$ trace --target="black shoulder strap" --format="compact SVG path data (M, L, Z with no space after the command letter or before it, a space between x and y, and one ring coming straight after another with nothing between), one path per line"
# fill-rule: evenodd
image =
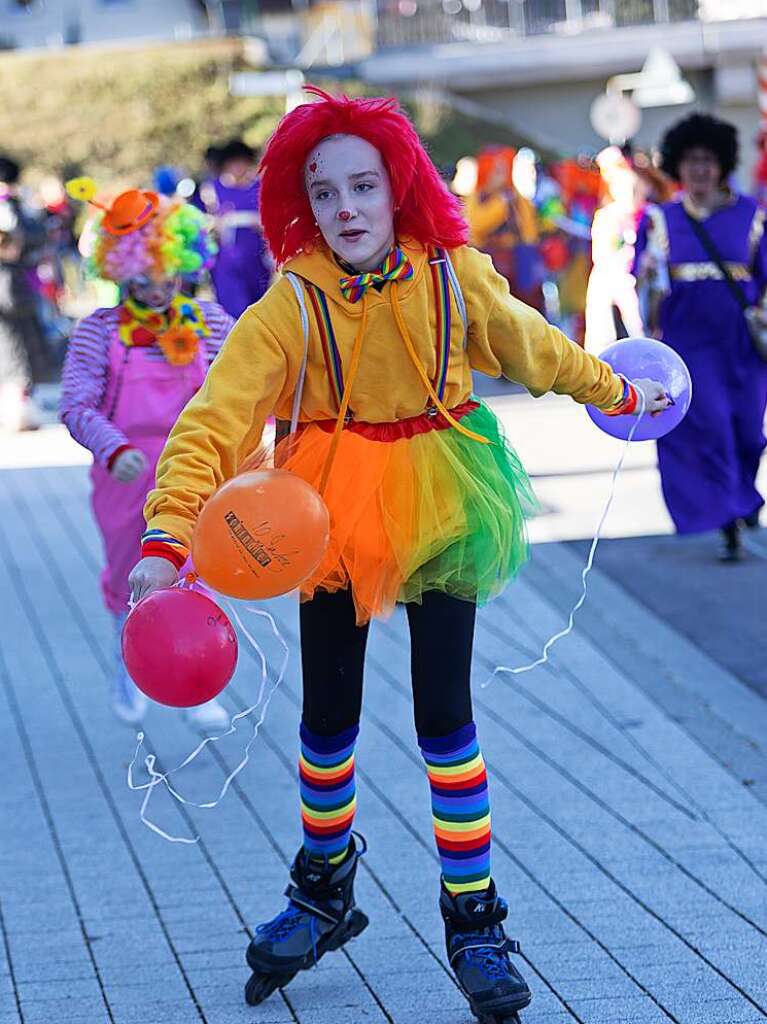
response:
M718 267L729 287L731 292L743 311L749 308L749 304L743 291L733 277L721 257L713 241L701 222L692 216L685 207L685 213L694 231L710 258Z

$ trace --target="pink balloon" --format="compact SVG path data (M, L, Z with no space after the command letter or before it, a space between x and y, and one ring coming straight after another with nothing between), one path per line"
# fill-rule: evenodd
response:
M688 368L682 358L668 345L653 339L637 337L617 342L601 352L599 358L631 380L643 378L660 382L673 402L671 406L656 416L643 415L634 435L633 441L657 439L672 431L688 413L692 395L692 383ZM586 409L593 422L606 433L614 437L625 440L636 423L635 415L607 416L596 407L588 405Z
M155 702L174 707L192 707L209 701L222 691L232 677L237 663L238 651L237 636L227 616L209 596L189 589L172 588L156 591L139 603L127 618L122 635L122 652L128 672L138 687Z

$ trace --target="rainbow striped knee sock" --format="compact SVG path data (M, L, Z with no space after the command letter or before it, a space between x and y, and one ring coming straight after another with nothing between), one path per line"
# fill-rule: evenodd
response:
M327 858L331 864L339 863L346 853L356 805L356 791L354 769L354 749L359 727L354 726L335 736L325 737L315 734L302 722L300 727L301 753L299 763L301 808L305 850Z
M419 737L419 745L426 765L431 791L435 838L441 862L443 879L446 888L454 894L487 890L490 883L490 851L491 831L486 769L476 736L476 725L472 722L447 736L436 738Z

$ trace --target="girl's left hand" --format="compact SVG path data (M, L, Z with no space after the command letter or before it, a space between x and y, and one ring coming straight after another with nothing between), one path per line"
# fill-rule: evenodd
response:
M654 416L660 413L673 404L672 400L667 394L662 384L650 379L636 379L631 382L637 391L644 395L644 411ZM642 403L640 398L634 411L634 415L639 415L642 411Z

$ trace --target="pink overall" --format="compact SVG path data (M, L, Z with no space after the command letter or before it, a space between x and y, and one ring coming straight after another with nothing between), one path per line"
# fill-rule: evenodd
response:
M129 595L128 575L140 557L141 537L145 527L143 509L147 494L154 485L156 465L169 433L180 413L202 384L207 370L206 346L202 338L194 361L185 366L173 366L160 356L157 348L125 347L115 331L109 342L107 384L100 411L124 433L129 444L143 452L147 460L147 468L139 477L128 483L117 481L104 466L94 463L91 473L93 486L92 505L95 517L104 539L106 566L101 577L102 592L108 609L118 615L127 612Z

